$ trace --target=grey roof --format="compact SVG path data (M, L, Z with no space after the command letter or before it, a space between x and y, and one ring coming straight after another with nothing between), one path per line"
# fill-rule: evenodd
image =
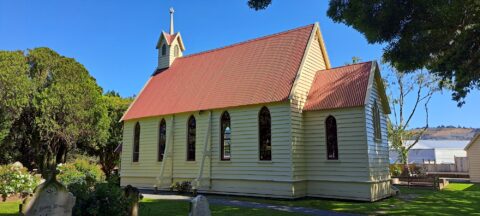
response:
M411 149L464 149L470 141L471 140L419 140L419 142ZM413 142L413 140L407 140L406 143L409 144Z

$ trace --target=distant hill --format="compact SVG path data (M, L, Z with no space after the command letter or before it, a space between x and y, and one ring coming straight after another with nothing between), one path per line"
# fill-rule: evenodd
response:
M475 134L480 132L480 128L465 128L461 127L445 126L439 126L441 127L432 128L428 128L427 130L421 137L422 140L468 140L472 139ZM419 129L412 129L415 130L421 130Z

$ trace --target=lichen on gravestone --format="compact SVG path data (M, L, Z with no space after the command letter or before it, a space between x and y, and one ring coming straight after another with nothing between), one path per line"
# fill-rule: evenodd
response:
M72 209L75 204L76 199L67 189L67 188L60 183L54 178L41 184L35 189L33 196L26 198L20 208L20 215L29 216L68 216L72 215Z

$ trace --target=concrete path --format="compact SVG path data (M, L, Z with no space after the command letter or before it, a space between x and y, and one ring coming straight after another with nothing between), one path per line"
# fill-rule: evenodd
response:
M277 205L261 203L246 201L241 201L228 198L221 198L217 196L209 197L207 194L207 198L210 204L232 206L250 208L260 208L269 209L287 212L296 213L300 213L308 215L325 216L354 216L359 214L342 213L333 211L324 210L302 207L294 207ZM142 193L144 198L164 200L179 200L188 201L192 199L192 197L179 195L169 194L164 194Z

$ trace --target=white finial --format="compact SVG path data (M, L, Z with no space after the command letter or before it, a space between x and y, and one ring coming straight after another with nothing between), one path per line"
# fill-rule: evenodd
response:
M174 10L172 6L170 9L170 32L169 32L172 36L174 33L174 25L173 16Z

